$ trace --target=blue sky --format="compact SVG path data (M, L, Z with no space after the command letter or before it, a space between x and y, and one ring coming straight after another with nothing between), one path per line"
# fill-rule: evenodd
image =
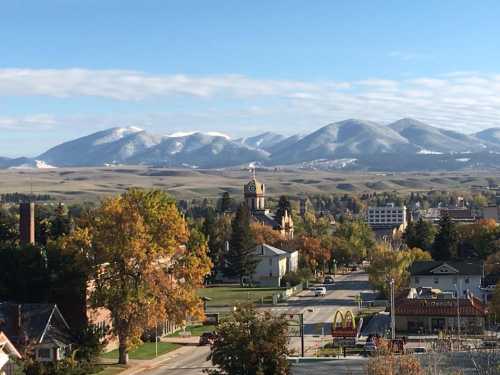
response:
M467 132L500 125L500 51L498 47L500 3L496 1L292 1L131 1L61 0L29 1L17 0L3 3L0 20L0 156L35 155L62 141L114 126L138 126L155 133L170 133L183 130L222 131L234 137L269 130L288 134L311 131L331 122L353 117L386 123L402 117L414 117L434 125Z

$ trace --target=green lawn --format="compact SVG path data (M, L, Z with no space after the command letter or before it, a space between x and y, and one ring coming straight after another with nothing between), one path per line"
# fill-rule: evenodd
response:
M239 303L251 302L252 303L272 303L272 295L285 289L275 288L248 288L225 286L223 287L216 287L202 288L198 289L198 295L201 297L207 297L212 299L206 304L209 306L233 306Z
M144 360L151 359L155 358L155 342L146 342L141 345L133 350L129 352L129 358L132 359ZM158 356L169 352L179 347L177 344L158 342ZM109 359L114 359L118 360L118 349L102 354L101 357Z
M191 332L191 336L200 336L204 333L207 332L211 332L215 330L215 326L213 325L190 325L192 326L187 326L185 330L187 333L187 331ZM176 337L181 336L181 334L182 330L180 330L168 336L172 337Z

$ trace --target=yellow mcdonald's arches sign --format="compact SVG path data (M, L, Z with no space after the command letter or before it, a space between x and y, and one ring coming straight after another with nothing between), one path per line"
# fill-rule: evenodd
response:
M333 328L348 328L355 329L356 327L355 319L353 314L351 310L348 310L343 313L342 310L337 310L334 316L333 323Z
M356 337L356 326L355 319L353 313L349 310L342 312L341 310L337 310L334 317L332 324L332 337Z

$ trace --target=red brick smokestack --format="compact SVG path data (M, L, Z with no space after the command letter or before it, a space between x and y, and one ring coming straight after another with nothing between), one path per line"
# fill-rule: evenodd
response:
M25 245L30 244L35 245L35 204L33 203L25 202L20 204L20 223L19 227L20 231L20 241L21 245Z

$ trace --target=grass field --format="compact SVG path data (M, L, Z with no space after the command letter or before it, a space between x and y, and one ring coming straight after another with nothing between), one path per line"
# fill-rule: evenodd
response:
M0 170L0 193L30 193L32 188L35 194L49 194L60 200L68 202L88 201L96 201L104 196L120 193L130 187L157 188L165 190L178 199L203 198L218 198L225 190L238 199L242 196L243 184L249 180L247 169L210 170L190 170L150 168L142 166L129 166L125 167L67 168L44 170ZM351 193L391 191L407 192L412 191L446 190L468 191L474 186L488 185L487 178L493 178L500 182L499 172L485 171L441 172L416 172L386 173L308 170L289 167L283 169L258 171L258 178L266 183L266 190L269 197L278 197L285 192L292 197L301 194Z
M200 336L204 333L206 332L210 332L214 331L215 327L214 325L193 325L191 326L187 326L185 330L186 332L190 332L192 337L193 336ZM182 330L169 335L171 337L176 337L181 336L181 334Z
M250 302L253 303L272 303L272 295L284 289L277 288L246 288L225 286L223 287L219 287L201 288L197 290L200 297L207 297L212 299L206 304L209 306L233 306L240 303Z
M155 343L147 342L141 345L128 353L130 359L143 360L151 359L155 358ZM158 342L158 356L169 352L179 347L177 344ZM104 354L100 356L107 359L114 359L118 360L118 351L117 349Z
M128 367L123 365L119 365L118 364L114 365L107 365L100 371L94 374L99 375L115 375L121 372L126 370Z

